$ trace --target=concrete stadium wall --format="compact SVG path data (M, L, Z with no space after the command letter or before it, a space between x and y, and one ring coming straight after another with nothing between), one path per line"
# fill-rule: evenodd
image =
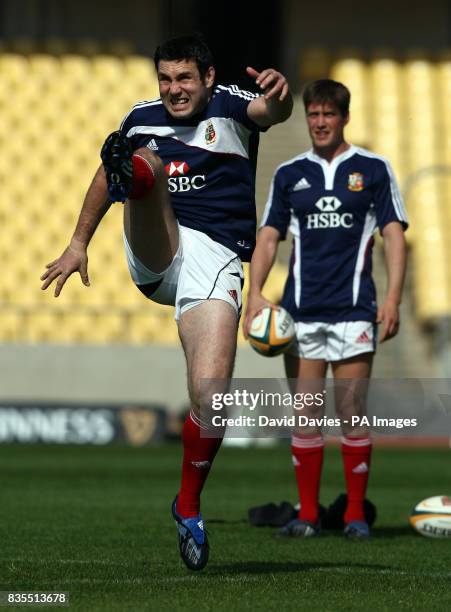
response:
M1 345L0 350L0 402L57 402L111 404L143 403L164 405L172 412L178 412L187 407L186 370L182 348L155 345L144 347L120 346L68 346L46 345ZM282 358L265 359L247 347L238 350L234 376L238 378L279 378L283 376Z

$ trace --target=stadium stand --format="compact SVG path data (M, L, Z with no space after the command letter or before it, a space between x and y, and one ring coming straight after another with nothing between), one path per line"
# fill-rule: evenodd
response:
M0 172L4 189L0 215L4 229L4 238L0 249L5 267L1 291L1 341L87 343L129 342L128 326L132 328L132 342L145 342L151 339L174 342L172 316L145 300L131 284L122 254L121 207L113 207L92 244L90 274L96 290L90 292L76 282L71 283L58 301L40 291L38 281L43 265L62 249L73 226L86 188L98 163L98 151L106 133L114 129L135 101L156 96L158 92L153 67L149 59L131 55L124 58L98 53L86 42L83 55L34 53L25 42L12 51L0 54L0 110L5 127L0 143L7 152ZM142 339L132 318L140 317ZM15 135L6 141L5 133ZM123 81L130 82L130 87L123 87Z
M356 52L345 52L332 63L330 75L334 78L344 82L350 87L352 94L351 114L352 118L347 134L350 140L385 156L391 161L405 196L411 227L407 236L412 248L413 285L416 315L421 322L430 322L451 314L451 258L448 246L450 235L450 205L451 159L450 154L451 122L445 109L450 100L450 60L446 55L435 61L423 51L412 51L401 58L388 50L377 50L369 59Z
M365 147L370 140L369 126L370 122L368 111L369 101L368 97L369 93L368 84L369 79L368 74L368 68L359 51L350 49L351 50L343 50L340 55L333 64L331 70L331 78L340 82L347 84L352 84L351 88L352 96L352 120L347 127L346 135L349 140L354 143Z
M55 41L52 46L58 53L31 53L30 45L24 41L15 45L15 52L0 53L0 111L6 129L0 137L1 144L8 153L0 170L4 191L0 214L5 229L0 251L6 268L1 289L0 341L59 343L150 343L173 344L179 340L172 312L145 299L131 283L122 251L122 211L120 206L112 207L94 238L90 251L90 278L95 289L88 290L74 279L56 302L50 294L40 292L38 280L44 265L62 249L73 226L86 189L99 162L98 152L106 134L116 128L135 101L157 97L158 89L152 62L147 58L130 53L130 48L119 42L115 47L116 55L100 53L97 45L89 41L82 43L83 54L70 53ZM276 299L281 294L281 279L270 295ZM15 138L6 140L6 134L14 134Z
M0 291L1 307L0 342L176 343L178 337L171 311L147 301L131 284L122 251L121 206L114 206L105 218L90 248L90 276L93 287L91 291L73 279L58 300L38 288L43 266L62 249L73 226L86 188L99 162L98 152L105 135L116 127L134 102L158 96L158 87L152 63L146 56L134 55L127 43L117 42L106 51L86 40L76 53L68 50L66 44L56 39L45 47L50 52L33 52L28 41L17 42L13 50L0 52L0 112L4 129L0 134L0 145L5 153L0 172L3 191L0 216L4 229L0 253L6 265ZM451 121L447 110L451 92L451 58L445 54L434 60L419 52L412 53L402 59L388 49L375 50L369 58L353 48L334 54L317 48L304 52L300 70L302 80L328 75L347 84L352 92L352 120L349 126L348 139L388 157L404 189L412 225L409 237L413 250L413 287L417 315L422 322L451 314L451 265L448 246L451 233ZM271 142L263 138L257 198L260 207L264 203L270 176L277 164L302 150L302 135L298 129L302 108L299 102L297 113L289 127L285 125L271 129ZM276 301L281 294L285 271L276 267L268 285L267 297Z
M370 114L372 118L370 128L371 132L369 140L375 150L389 159L397 176L402 179L404 168L403 164L402 119L402 99L401 68L398 62L393 59L393 55L388 51L380 50L374 54L373 60L369 66L369 77L372 94L368 100ZM385 137L390 133L390 138Z

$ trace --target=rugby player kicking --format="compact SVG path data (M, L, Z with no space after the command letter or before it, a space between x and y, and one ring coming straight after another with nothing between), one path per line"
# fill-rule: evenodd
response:
M70 244L59 258L49 264L42 277L44 290L55 281L55 297L59 295L68 277L78 271L84 284L89 285L87 266L87 248L96 229L112 202L124 201L124 244L131 276L139 290L155 302L175 306L175 318L186 359L191 410L184 425L182 438L184 449L180 491L172 504L172 512L177 524L180 554L188 569L201 570L208 561L209 547L200 510L200 494L222 439L202 435L210 400L208 389L201 386L201 379L230 379L233 370L243 279L242 261L250 261L255 242L255 176L259 132L290 117L293 101L285 77L274 69L257 70L247 67L247 74L254 80L262 95L250 93L235 86L216 85L212 54L200 37L185 36L167 41L157 48L154 59L159 81L160 98L136 104L123 121L120 130L108 136L101 153L102 162L89 188Z
M312 149L280 165L275 173L252 260L248 305L244 325L246 335L253 317L265 305L273 306L262 295L263 286L275 259L279 241L285 239L288 227L293 235L293 250L281 305L290 312L296 323L296 340L285 356L285 371L296 391L322 392L327 369L330 363L335 380L335 405L342 424L341 448L347 492L344 535L349 538L362 539L369 537L369 527L365 519L363 504L369 475L372 445L368 429L362 426L351 427L352 417L364 414L366 392L376 346L376 324L381 326L380 343L397 335L399 324L399 313L406 263L406 249L404 237L407 221L402 199L392 170L387 160L369 151L346 143L344 129L349 120L350 92L343 84L327 79L311 82L304 91L303 98ZM321 428L307 426L294 430L292 438L292 454L301 505L298 516L281 529L280 534L290 536L314 536L320 534L319 511L319 493L324 444ZM371 276L373 235L378 227L383 239L387 274L386 294L379 309L376 304L375 287ZM323 407L303 409L303 416L321 418Z

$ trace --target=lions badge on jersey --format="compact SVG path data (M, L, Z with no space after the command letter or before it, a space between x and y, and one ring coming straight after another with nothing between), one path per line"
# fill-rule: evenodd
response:
M348 188L349 190L357 192L363 190L364 187L363 174L357 172L353 172L355 173L350 174L348 180Z
M205 140L207 145L213 144L216 140L216 134L214 126L212 122L208 121L205 131Z

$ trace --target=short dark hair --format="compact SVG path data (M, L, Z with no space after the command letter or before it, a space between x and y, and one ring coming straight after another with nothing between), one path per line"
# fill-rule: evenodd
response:
M308 83L305 87L303 93L303 100L306 113L310 104L314 103L325 104L334 104L339 110L342 116L345 117L349 114L350 101L351 95L349 89L341 83L330 79L321 79Z
M173 38L164 42L157 47L154 56L154 61L157 72L160 60L170 61L179 60L189 60L191 59L195 61L202 79L204 78L207 72L208 68L214 64L213 56L209 48L200 34L188 35Z

